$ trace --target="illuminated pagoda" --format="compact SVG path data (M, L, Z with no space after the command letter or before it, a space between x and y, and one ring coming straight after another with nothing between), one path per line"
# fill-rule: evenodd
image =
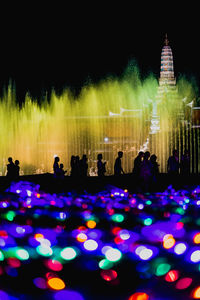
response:
M166 33L164 45L162 49L161 56L161 65L159 83L158 93L157 98L162 100L164 93L169 93L172 92L173 94L176 89L176 80L174 76L173 56L172 53L171 47L169 46L169 42Z
M155 153L159 153L160 163L160 169L163 173L167 171L166 162L174 147L178 149L179 147L179 141L180 139L179 134L181 122L179 122L183 119L182 106L182 102L178 95L176 84L176 79L174 75L174 68L172 51L166 34L165 36L164 45L161 52L161 62L159 83L155 100L151 104L152 110L150 120L149 142L149 146L150 152Z

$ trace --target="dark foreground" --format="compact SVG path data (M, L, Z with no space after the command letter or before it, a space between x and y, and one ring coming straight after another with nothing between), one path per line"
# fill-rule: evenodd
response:
M67 192L71 191L82 192L86 191L91 193L95 193L101 190L110 185L116 186L123 189L127 189L131 192L142 192L139 184L132 174L128 174L122 175L118 177L114 176L105 176L102 180L97 177L88 177L85 179L76 179L66 175L63 181L56 181L50 173L45 174L33 175L20 176L19 181L29 181L40 185L41 190L51 192L49 193L60 192ZM168 174L164 173L160 173L157 179L157 184L148 191L153 192L157 191L160 192L165 191L171 184L176 189L186 188L200 184L200 174L191 174L185 177L180 175L175 178L171 178ZM4 191L10 184L5 176L0 176L0 191Z
M88 178L86 182L73 181L69 176L63 183L55 183L51 174L22 177L19 182L10 184L1 177L0 213L0 300L28 299L72 300L175 300L200 299L200 284L199 280L200 264L200 192L199 177L190 175L190 178L180 178L171 184L171 179L164 174L158 180L156 191L147 193L138 192L138 187L131 176L123 176L118 179L110 177L100 181L96 178Z

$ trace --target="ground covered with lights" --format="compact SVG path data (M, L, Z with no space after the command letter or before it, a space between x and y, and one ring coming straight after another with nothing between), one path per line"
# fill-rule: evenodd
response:
M200 267L200 187L188 189L174 190L171 186L164 192L145 194L136 194L113 187L104 190L95 194L86 193L82 194L70 193L51 194L41 191L39 185L23 181L11 185L8 190L0 194L0 300L28 299L77 300L145 300L200 299L200 283L199 279Z

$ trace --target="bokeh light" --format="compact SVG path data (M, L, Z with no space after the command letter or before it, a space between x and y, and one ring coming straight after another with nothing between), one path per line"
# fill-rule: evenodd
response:
M121 251L115 248L112 248L108 249L105 253L106 259L112 262L115 262L120 260L122 256L122 255Z
M199 286L195 288L192 293L192 298L195 299L200 299L200 286Z
M97 249L98 248L98 244L95 240L89 239L85 241L83 245L85 249L89 251L93 251Z
M193 236L193 240L195 244L199 244L200 242L200 233L196 233L194 237Z
M164 236L163 241L163 246L165 249L169 249L173 247L175 244L175 240L173 236L174 235L168 234Z
M182 290L188 288L191 284L193 280L191 279L193 278L187 277L181 279L179 279L178 282L177 281L175 288L176 286L176 289Z
M117 278L117 272L114 270L108 269L110 270L102 270L100 274L101 274L101 277L106 281L111 281Z
M48 282L49 287L53 289L54 290L61 290L65 288L65 284L63 280L57 277L53 277L49 279L48 278L47 284Z
M65 260L73 260L77 255L77 254L76 250L72 247L67 247L61 250L63 251L60 252L60 256Z
M167 282L172 282L176 281L179 277L179 272L176 270L172 270L170 271L166 274L165 279Z
M147 294L143 292L137 292L135 293L128 298L128 300L149 300L150 299L148 295L149 294Z
M174 248L174 252L178 255L182 255L187 249L187 247L185 243L177 243Z

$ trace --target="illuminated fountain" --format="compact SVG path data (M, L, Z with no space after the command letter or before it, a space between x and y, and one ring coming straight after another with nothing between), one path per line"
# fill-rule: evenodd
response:
M192 100L196 96L192 84L182 77L175 83L171 53L168 45L165 45L161 57L165 58L161 63L161 75L159 83L155 76L151 75L141 81L137 66L130 64L121 78L108 78L95 85L88 85L83 88L78 98L74 98L67 89L59 96L52 90L50 102L45 101L39 106L27 93L24 104L20 109L15 99L15 92L10 85L0 101L0 135L1 139L0 154L0 171L2 175L6 175L6 164L9 156L19 160L22 174L31 174L52 172L54 155L58 155L69 176L70 170L70 156L87 154L90 174L95 176L97 153L103 153L103 159L107 161L107 175L113 174L113 164L119 150L124 151L122 162L126 174L132 171L134 159L140 150L149 150L152 154L156 152L161 172L166 172L167 159L173 148L178 148L181 154L186 147L191 151L194 172L198 172L199 134L198 128L193 129L190 123L190 117L186 119L187 111ZM170 55L169 66L162 65ZM167 73L166 68L172 68L171 73Z

